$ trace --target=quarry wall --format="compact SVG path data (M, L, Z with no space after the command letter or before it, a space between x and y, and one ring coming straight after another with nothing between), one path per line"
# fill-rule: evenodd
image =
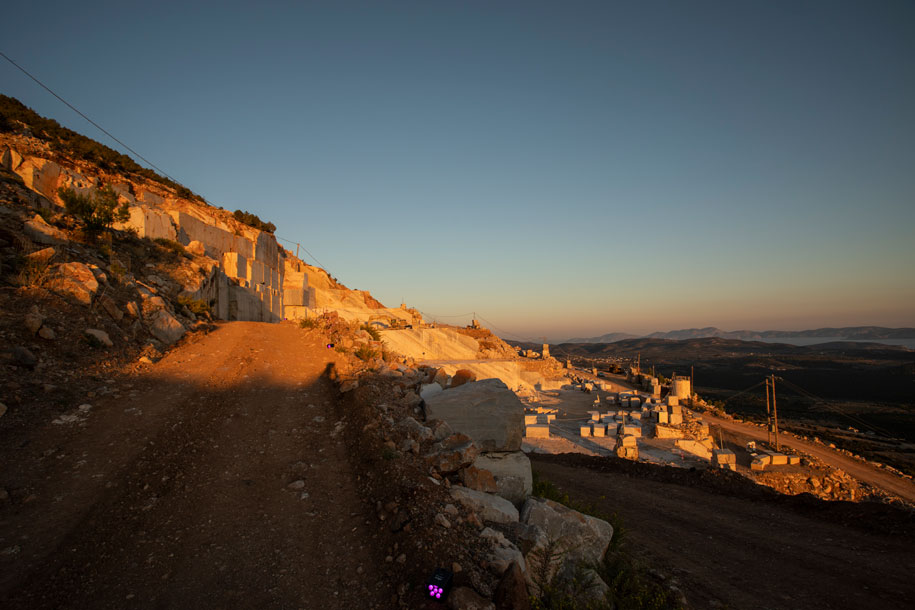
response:
M309 278L319 275L317 268L312 268L280 247L273 235L236 221L229 212L203 203L182 198L160 184L116 175L107 175L94 165L79 162L65 163L52 160L50 150L40 141L16 136L3 136L0 140L0 165L16 173L28 188L42 196L42 206L64 207L57 190L68 187L80 194L87 195L109 183L121 201L129 205L130 218L115 228L133 230L142 238L165 239L179 243L195 254L209 257L214 263L204 280L185 287L184 293L193 298L208 301L217 319L276 322L285 318L302 317L319 304L319 292L309 285ZM333 303L345 299L345 295L322 299Z

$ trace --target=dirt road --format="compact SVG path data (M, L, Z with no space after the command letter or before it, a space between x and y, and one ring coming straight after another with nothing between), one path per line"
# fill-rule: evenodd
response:
M880 469L870 464L864 463L819 444L802 440L783 433L779 438L781 445L800 450L820 459L830 465L843 470L854 478L896 495L911 503L915 503L915 483L892 473ZM701 418L711 425L718 426L727 431L760 441L767 439L767 432L763 429L740 422L731 421L719 418L707 413L701 413Z
M915 607L915 559L911 526L903 522L901 529L882 531L878 526L867 530L847 525L857 521L855 514L841 520L818 515L832 508L892 510L886 507L809 501L802 511L793 506L797 498L767 498L761 490L742 494L739 489L719 491L702 487L697 481L701 473L626 462L574 455L549 456L530 455L534 470L581 502L593 503L604 512L620 514L627 546L635 556L667 577L676 577L692 608L789 609L858 609L863 608L906 609ZM644 476L652 468L658 477ZM876 511L866 511L862 520Z
M141 375L115 380L107 397L87 400L93 407L70 413L77 421L55 424L50 421L21 438L0 437L0 484L11 496L0 505L0 606L7 608L355 608L389 607L390 591L375 567L381 564L368 522L370 511L360 502L340 434L342 430L331 384L320 375L335 355L316 335L288 324L226 323L194 343L182 346Z

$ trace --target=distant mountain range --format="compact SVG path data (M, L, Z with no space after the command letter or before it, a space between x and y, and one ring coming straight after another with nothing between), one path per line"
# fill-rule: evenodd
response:
M714 327L684 329L665 332L655 332L641 337L660 339L679 340L714 337L727 339L750 340L781 338L826 338L852 340L915 339L915 328L891 328L872 326L861 326L859 327L826 328L798 331L782 331L778 330L758 331L747 330L727 331ZM610 343L628 339L641 338L637 335L622 333L609 333L597 337L583 338L573 338L559 343Z

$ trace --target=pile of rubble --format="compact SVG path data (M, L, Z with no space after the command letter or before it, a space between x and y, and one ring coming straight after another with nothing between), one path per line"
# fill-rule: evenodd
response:
M347 437L359 469L364 472L363 492L375 505L380 527L385 530L391 575L402 583L397 600L401 607L420 608L424 602L424 584L434 567L446 568L454 574L454 588L448 601L451 608L529 608L529 593L537 594L537 574L572 576L583 563L599 561L607 551L613 532L610 524L545 499L533 497L530 461L520 450L525 424L524 407L515 394L498 379L476 381L464 375L447 376L441 369L414 366L407 359L394 359L385 363L352 361L352 370L333 372L343 394L343 409L352 433ZM542 562L558 544L562 546L562 560ZM595 600L608 588L593 574Z

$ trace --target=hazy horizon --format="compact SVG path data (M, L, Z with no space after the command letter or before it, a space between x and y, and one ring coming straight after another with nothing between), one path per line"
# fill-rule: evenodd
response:
M300 242L341 281L396 307L402 300L445 322L469 323L472 311L492 327L527 337L580 337L712 326L736 330L799 330L833 326L915 327L915 170L915 4L908 2L635 3L529 1L496 3L356 2L251 8L243 3L44 3L41 18L25 3L7 7L0 28L0 49L97 122L214 205L250 211L277 225L279 238ZM121 149L1 58L0 91L77 131Z

